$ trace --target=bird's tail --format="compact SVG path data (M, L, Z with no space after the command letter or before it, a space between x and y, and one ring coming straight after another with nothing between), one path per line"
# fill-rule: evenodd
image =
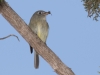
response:
M39 66L39 57L38 53L34 50L34 67L37 69Z

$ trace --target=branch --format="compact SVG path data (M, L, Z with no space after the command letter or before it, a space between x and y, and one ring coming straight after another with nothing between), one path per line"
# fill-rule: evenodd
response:
M13 36L17 38L18 40L19 41L20 41L18 37L19 36L13 35L15 34L11 34L2 38L0 38L0 40L3 40L11 36Z
M36 37L36 34L32 32L32 31L21 18L9 5L5 2L1 5L3 6L0 6L0 12L1 12L3 17L17 30L28 43L39 53L39 55L43 57L52 67L58 75L74 75L74 74L71 69L66 66L56 55L50 48L46 46L47 45L43 43L38 37L37 35Z

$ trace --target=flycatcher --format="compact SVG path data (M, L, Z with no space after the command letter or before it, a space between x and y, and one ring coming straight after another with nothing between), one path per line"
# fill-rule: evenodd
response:
M45 43L46 43L46 41L48 34L49 26L46 20L46 16L49 14L51 14L50 11L46 12L42 10L38 10L40 11L36 11L32 16L30 20L29 26L35 34L37 34L38 37ZM39 66L39 57L38 53L34 50L34 67L37 69ZM30 52L33 53L33 49L30 45Z

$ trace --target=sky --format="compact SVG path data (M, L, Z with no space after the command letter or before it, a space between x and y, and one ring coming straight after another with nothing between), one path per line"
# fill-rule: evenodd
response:
M87 13L84 8L83 3L81 0L47 0L22 0L6 0L8 3L19 16L28 24L29 24L30 19L34 12L38 10L51 11L52 15L48 15L47 18L48 23L50 28L49 30L49 34L46 42L48 46L62 61L67 66L72 69L72 70L75 74L76 75L99 75L98 72L100 70L100 26L99 21L100 23L100 18L98 22L95 21L91 18L87 17L88 14ZM0 30L1 34L0 37L2 37L6 36L10 34L14 34L18 36L20 40L20 43L15 37L11 37L0 41L0 75L57 75L48 63L40 56L40 62L39 69L35 69L34 66L34 55L30 53L30 49L29 45L19 33L0 15L0 23L1 25Z

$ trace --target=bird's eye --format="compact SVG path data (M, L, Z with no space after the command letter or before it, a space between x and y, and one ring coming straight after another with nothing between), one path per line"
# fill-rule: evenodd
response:
M42 14L42 12L38 12L38 14Z
M42 14L40 11L39 14Z

